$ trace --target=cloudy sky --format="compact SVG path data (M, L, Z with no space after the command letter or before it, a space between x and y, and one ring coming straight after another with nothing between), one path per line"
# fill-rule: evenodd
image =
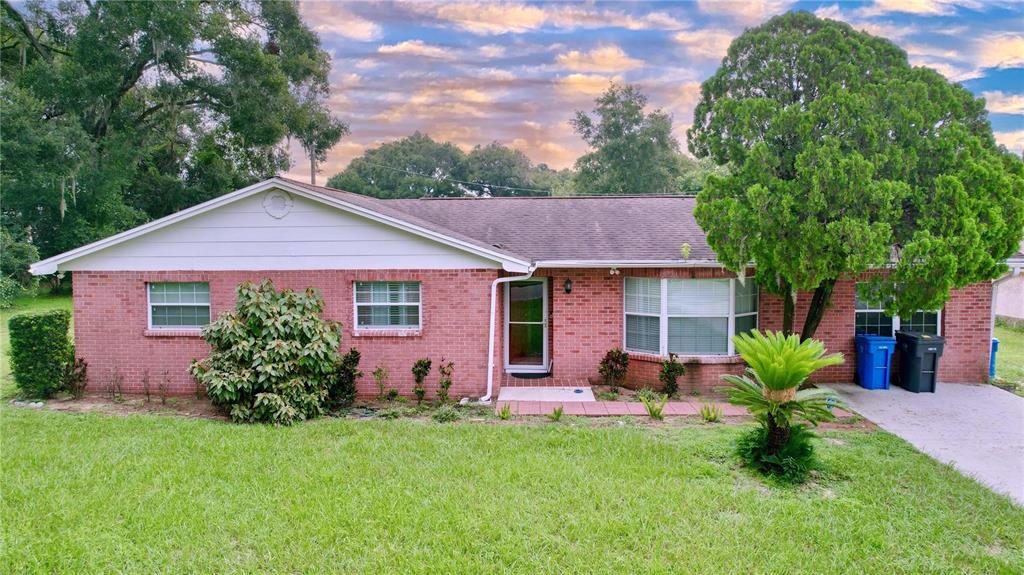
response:
M688 2L605 3L451 2L301 2L301 13L333 58L331 109L350 125L352 133L331 151L322 176L332 176L367 148L420 131L467 148L495 140L522 150L534 161L558 168L570 166L586 147L567 124L575 110L587 109L612 80L640 84L654 106L670 112L682 143L702 81L713 73L734 36L773 15L791 10L807 10L824 17L842 20L870 33L889 38L906 50L913 64L929 66L986 99L998 141L1019 153L1024 147L1024 2L977 0L877 0L861 3L778 0L740 1L699 0ZM293 176L308 179L308 164L296 148Z

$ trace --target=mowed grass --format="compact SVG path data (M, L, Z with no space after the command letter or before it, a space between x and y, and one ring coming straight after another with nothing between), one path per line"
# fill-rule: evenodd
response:
M10 371L10 366L8 354L9 348L9 331L8 322L11 317L19 313L44 311L54 309L61 309L72 310L72 299L70 295L53 296L49 295L40 295L33 297L24 297L17 299L11 308L0 310L0 398L5 399L12 397L17 393Z
M882 432L828 432L820 443L823 475L804 488L771 487L739 467L730 452L740 426L653 427L572 422L513 425L326 419L281 429L175 417L69 414L2 406L2 573L78 573L321 573L1015 573L1024 571L1024 510Z
M1000 340L999 348L997 355L996 375L999 380L1010 383L1015 384L1018 393L1024 395L1024 328L1013 328L1003 325L996 325L995 330L995 337Z

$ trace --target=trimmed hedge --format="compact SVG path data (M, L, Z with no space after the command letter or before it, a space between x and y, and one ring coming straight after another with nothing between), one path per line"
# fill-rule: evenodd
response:
M63 387L68 363L72 355L73 346L69 333L71 314L66 310L53 310L51 311L16 315L9 320L10 340L10 363L14 379L23 396L31 398L47 398Z

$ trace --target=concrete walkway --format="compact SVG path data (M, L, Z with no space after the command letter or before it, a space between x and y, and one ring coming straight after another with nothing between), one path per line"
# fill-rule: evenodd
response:
M867 390L852 384L824 385L836 391L852 409L884 429L904 439L921 451L942 462L949 463L960 471L999 492L1007 494L1019 504L1024 505L1024 398L990 385L939 384L936 394L914 394L896 386L886 390Z

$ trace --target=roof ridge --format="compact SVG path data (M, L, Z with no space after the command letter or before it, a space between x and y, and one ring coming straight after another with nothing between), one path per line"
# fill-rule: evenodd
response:
M489 200L561 200L636 199L695 199L696 195L666 194L631 194L629 195L581 195L559 196L489 196L481 197L467 196L443 197L397 198L375 198L381 201L387 202L396 201L466 201Z

